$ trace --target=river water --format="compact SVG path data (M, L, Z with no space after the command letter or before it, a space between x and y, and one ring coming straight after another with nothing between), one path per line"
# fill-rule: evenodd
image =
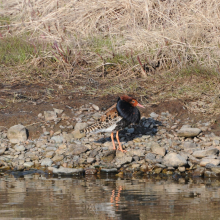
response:
M83 220L110 219L134 220L139 219L143 220L148 219L220 219L220 181L217 179L204 179L200 178L194 179L187 179L176 176L162 177L116 177L115 175L87 176L75 176L67 177L49 176L43 172L35 171L25 171L27 172L2 173L0 177L0 219L72 219Z

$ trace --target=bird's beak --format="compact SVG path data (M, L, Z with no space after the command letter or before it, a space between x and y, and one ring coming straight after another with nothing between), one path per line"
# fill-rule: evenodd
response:
M138 103L137 106L144 108L145 108L145 107Z

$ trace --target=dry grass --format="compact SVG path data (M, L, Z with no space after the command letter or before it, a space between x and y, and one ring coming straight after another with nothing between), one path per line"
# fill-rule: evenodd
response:
M75 54L75 59L79 58L79 53L87 62L94 63L98 66L106 65L112 60L112 65L119 61L126 66L137 68L141 70L136 57L139 56L142 63L149 66L154 69L155 63L160 65L161 69L171 69L176 67L181 68L189 64L194 64L206 66L214 68L219 72L220 46L220 2L213 0L208 1L202 0L178 0L174 1L170 0L161 1L157 0L136 0L130 1L126 0L120 1L113 0L107 1L90 0L72 1L66 0L56 1L52 0L18 1L12 0L2 1L2 8L0 12L2 15L11 18L11 24L1 25L2 36L15 35L19 36L29 32L29 40L41 39L51 43L57 42L58 47L71 48L72 55ZM62 62L69 63L61 53L67 54L67 49L60 49L61 52L57 51L57 57L61 57ZM53 56L51 52L48 56Z
M47 78L59 77L69 80L74 77L79 76L84 79L89 94L95 94L101 89L103 94L114 93L137 93L143 96L147 95L157 97L161 100L168 98L202 98L207 96L207 100L216 100L219 90L218 86L220 69L220 2L213 0L208 1L204 0L124 0L120 1L114 0L105 1L95 0L58 0L37 0L33 1L19 0L0 0L1 4L0 13L0 42L6 38L11 37L23 39L31 46L31 55L27 55L16 65L27 65L33 67L49 68L53 70ZM40 75L42 80L45 75L37 70L34 79ZM211 93L213 98L209 99Z

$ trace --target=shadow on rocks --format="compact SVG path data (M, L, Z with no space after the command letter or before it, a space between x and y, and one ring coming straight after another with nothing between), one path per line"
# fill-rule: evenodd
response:
M156 120L152 118L142 118L139 123L140 124L134 125L129 125L129 127L120 131L119 132L119 136L120 138L124 138L124 142L125 140L126 142L134 140L135 138L139 138L143 136L143 135L147 135L154 136L158 131L158 126L162 126L162 122ZM108 138L102 138L96 141L96 143L104 143L110 141L111 141L111 137L106 137Z

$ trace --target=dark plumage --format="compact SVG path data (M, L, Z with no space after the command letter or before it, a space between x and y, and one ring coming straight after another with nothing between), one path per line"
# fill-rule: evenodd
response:
M113 143L113 149L116 149L115 146L113 137L113 131L116 131L116 138L119 144L119 146L118 150L119 150L123 151L119 140L118 134L119 130L123 129L132 123L139 123L140 119L140 113L137 107L135 106L138 106L144 108L144 107L137 102L137 100L130 97L126 95L124 95L117 99L117 104L115 104L105 112L103 116L95 123L80 131L81 132L90 133L88 132L93 132L97 133L102 132L112 132L111 134L111 138Z

